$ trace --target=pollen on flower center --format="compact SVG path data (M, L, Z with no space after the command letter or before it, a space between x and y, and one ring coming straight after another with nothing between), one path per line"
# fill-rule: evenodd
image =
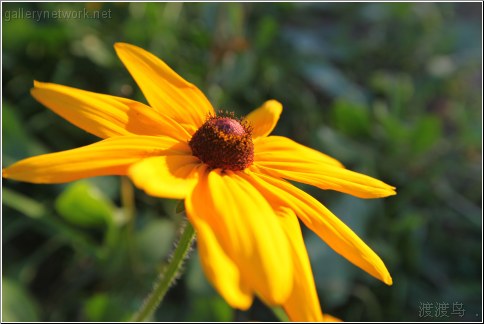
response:
M210 120L209 122L213 125L219 130L227 134L232 134L241 136L245 134L246 133L244 128L237 120L227 117L221 117L223 118L218 118Z
M243 170L251 165L254 159L254 146L252 141L251 128L247 123L237 119L231 114L229 117L225 116L210 116L207 120L194 134L188 144L192 150L192 154L197 157L204 163L214 169L219 168L235 171Z

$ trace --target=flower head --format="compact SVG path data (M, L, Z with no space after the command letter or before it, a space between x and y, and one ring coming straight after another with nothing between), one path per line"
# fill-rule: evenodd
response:
M190 147L194 156L198 157L201 161L212 169L220 168L223 170L242 171L251 166L254 160L254 145L252 139L250 126L245 122L236 119L232 117L221 117L217 116L209 117L205 123L195 132L189 142Z
M256 294L269 305L282 305L292 321L319 321L323 319L308 257L297 218L329 244L334 250L371 275L390 285L392 280L383 262L361 239L318 201L285 180L290 180L339 191L363 198L378 198L396 194L394 188L378 180L349 170L333 158L283 137L269 135L275 126L282 111L282 104L271 99L241 120L229 114L217 115L209 102L199 89L182 78L157 57L133 45L118 43L114 46L118 55L140 87L150 106L127 99L89 92L55 84L35 82L31 93L40 102L75 125L103 139L97 143L66 151L32 157L18 162L3 170L3 178L38 183L58 183L102 175L126 175L147 194L159 197L184 199L188 218L196 230L201 261L206 275L217 290L232 307L247 310Z

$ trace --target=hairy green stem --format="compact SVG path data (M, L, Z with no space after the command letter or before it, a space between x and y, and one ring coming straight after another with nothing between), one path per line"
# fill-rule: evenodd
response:
M154 285L153 291L151 293L146 299L141 307L133 317L132 321L146 321L158 307L172 283L178 276L184 260L187 256L195 236L194 230L191 224L187 221L182 229L182 233L174 252L166 267L162 269Z

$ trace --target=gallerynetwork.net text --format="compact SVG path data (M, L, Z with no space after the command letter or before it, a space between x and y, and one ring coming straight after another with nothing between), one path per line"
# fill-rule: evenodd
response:
M89 10L85 9L79 10L29 10L22 8L14 10L4 10L4 21L7 22L18 19L29 19L34 20L38 22L42 20L55 19L111 19L111 9L105 10Z

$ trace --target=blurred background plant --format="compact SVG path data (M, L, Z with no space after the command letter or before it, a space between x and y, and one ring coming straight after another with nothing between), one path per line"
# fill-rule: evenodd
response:
M309 231L304 232L323 309L347 321L482 320L482 51L482 3L184 3L2 3L3 66L2 99L2 161L4 166L31 155L70 149L98 140L73 126L36 102L29 93L33 80L52 82L144 101L141 93L114 53L113 42L122 41L136 44L159 56L184 77L201 88L217 108L234 110L242 116L271 97L281 101L285 109L275 132L337 157L348 167L386 181L398 187L398 196L377 200L361 200L342 194L305 187L361 236L385 261L395 281L389 288L342 259ZM126 178L102 177L60 185L37 185L4 180L2 214L2 308L4 321L121 321L129 319L151 289L151 284L173 245L180 216L176 211L177 201L156 199L134 189ZM202 274L195 251L186 266L186 270L152 319L159 321L275 320L271 312L258 302L247 312L233 311L212 289ZM71 18L27 19L26 11L102 13L104 19ZM437 312L438 304L448 305L446 317ZM455 312L455 304L461 304L465 312Z

